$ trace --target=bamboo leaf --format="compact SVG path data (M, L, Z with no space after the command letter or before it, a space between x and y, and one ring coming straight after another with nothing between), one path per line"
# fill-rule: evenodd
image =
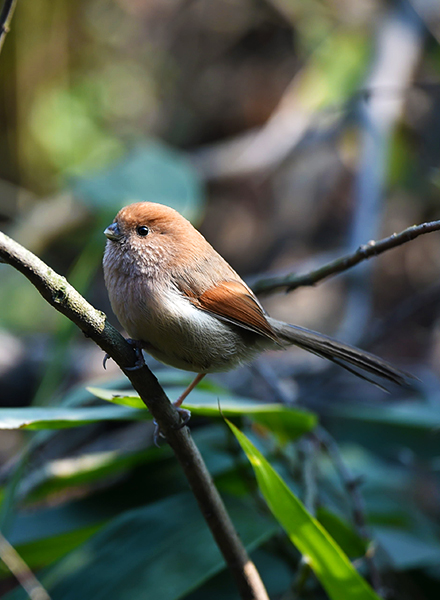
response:
M185 402L183 406L191 411L193 415L212 417L235 417L246 416L275 433L283 442L294 439L303 434L310 431L316 426L317 418L312 412L275 403L265 404L248 399L228 396L219 398L219 394L208 390L192 390L190 401ZM128 407L142 409L146 408L140 397L133 392L130 393L93 387L89 387L88 391L101 399ZM173 389L173 394L177 397L183 389Z
M351 564L348 558L320 523L311 515L307 511L301 502L290 490L282 479L275 471L264 457L241 431L227 420L229 426L246 454L254 469L259 487L272 513L285 530L292 542L296 546L315 573L332 600L380 600L376 594Z

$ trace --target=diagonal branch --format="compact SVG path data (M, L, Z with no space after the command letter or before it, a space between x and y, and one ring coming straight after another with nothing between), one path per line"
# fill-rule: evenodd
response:
M286 293L303 286L311 286L325 279L343 272L360 263L365 260L406 243L424 234L440 230L440 220L412 226L397 234L395 233L390 236L379 241L371 241L359 247L354 253L346 255L308 273L301 275L294 273L279 277L269 277L258 280L253 286L253 290L257 293L271 293L285 288Z
M49 303L73 322L117 363L128 378L158 424L180 463L199 505L201 511L234 577L241 596L244 600L269 600L266 591L258 573L241 542L203 460L186 427L180 429L180 417L176 409L170 402L156 378L146 365L135 370L129 370L136 365L136 354L132 346L109 323L105 314L95 309L68 283L66 279L55 272L37 257L0 231L0 260L9 264L24 274Z
M16 6L17 0L5 0L2 10L0 14L0 52L1 52L6 36L10 29L10 23Z
M1 559L15 577L27 594L31 600L51 600L48 594L34 575L27 565L0 531L0 557Z

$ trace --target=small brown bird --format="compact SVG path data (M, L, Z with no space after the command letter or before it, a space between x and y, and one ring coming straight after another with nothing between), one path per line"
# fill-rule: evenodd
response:
M255 295L231 267L187 220L172 208L156 203L142 202L127 206L118 213L113 223L104 232L108 239L103 262L105 281L113 310L124 328L135 343L161 362L182 369L198 373L197 377L175 404L177 408L206 373L227 371L251 359L261 351L285 347L293 344L336 363L363 378L353 367L399 384L407 383L407 375L376 356L335 340L325 335L271 318L264 310Z

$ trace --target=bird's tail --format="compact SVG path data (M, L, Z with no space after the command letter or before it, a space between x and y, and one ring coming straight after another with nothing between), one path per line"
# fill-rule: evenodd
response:
M372 354L336 340L323 334L307 329L276 320L269 317L268 320L273 330L282 342L295 345L339 365L358 376L379 385L375 380L366 376L365 372L401 385L410 386L415 377L396 368L384 360ZM359 374L358 369L364 372Z

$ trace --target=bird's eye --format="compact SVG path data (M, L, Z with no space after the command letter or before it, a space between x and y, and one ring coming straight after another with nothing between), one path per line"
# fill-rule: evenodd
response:
M138 235L143 237L149 234L149 228L146 226L140 226L138 227L137 228L137 233Z

